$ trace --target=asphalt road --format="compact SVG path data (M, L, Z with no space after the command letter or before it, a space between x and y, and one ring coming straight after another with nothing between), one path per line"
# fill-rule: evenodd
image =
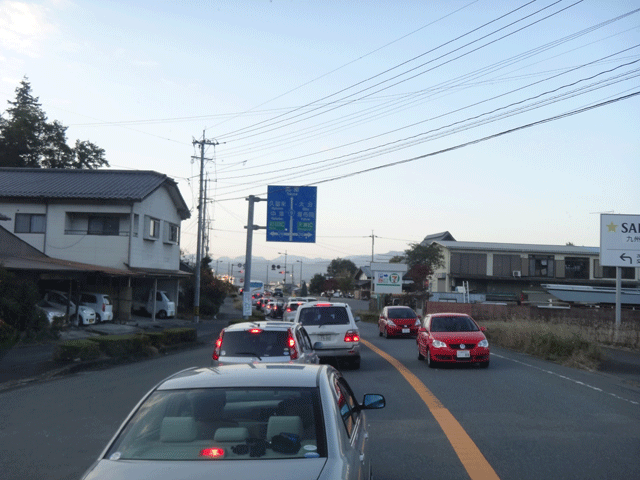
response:
M375 324L360 323L362 339L399 361L395 366L371 348L364 347L361 370L343 372L359 398L365 393L383 393L388 401L384 410L367 412L376 479L383 480L486 478L515 479L640 479L640 390L612 376L574 370L511 352L493 348L490 369L450 368L429 369L425 363L418 361L414 339L384 339L378 336ZM155 383L182 368L209 364L211 348L206 346L136 363L70 375L0 393L0 476L4 479L77 479L99 454L126 415ZM452 447L458 442L438 420L444 413L451 413L450 423L457 422L471 443L463 452ZM464 462L473 448L478 451L496 477L487 476L475 463ZM419 391L406 379L412 375L422 387Z

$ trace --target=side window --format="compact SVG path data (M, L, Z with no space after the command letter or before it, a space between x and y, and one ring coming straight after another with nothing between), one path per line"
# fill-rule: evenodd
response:
M307 346L304 341L300 331L301 330L297 329L295 331L296 341L300 347L300 350L303 352L308 350Z
M334 383L335 390L338 397L337 400L338 407L347 433L349 437L352 435L359 413L356 401L351 390L343 379L336 376Z
M313 349L313 346L310 338L308 334L304 328L303 328L299 331L301 331L301 335L306 349L309 350L309 351Z

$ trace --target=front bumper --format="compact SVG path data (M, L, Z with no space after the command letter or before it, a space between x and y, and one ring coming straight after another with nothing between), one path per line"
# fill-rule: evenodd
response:
M469 352L469 357L460 357L458 353L459 350L447 348L432 349L431 354L431 358L437 362L456 363L477 363L488 362L490 357L490 353L488 348L483 348L479 347L467 351Z
M418 332L419 326L414 325L408 326L402 326L396 325L392 326L387 324L387 334L390 336L417 336ZM409 330L408 332L405 330Z

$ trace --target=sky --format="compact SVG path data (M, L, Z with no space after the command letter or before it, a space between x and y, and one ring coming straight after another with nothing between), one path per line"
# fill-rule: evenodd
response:
M640 1L556 0L338 1L251 0L237 1L83 1L49 0L26 2L0 0L0 113L5 111L22 79L26 76L50 121L57 120L67 127L68 144L87 139L104 149L111 169L155 170L175 179L192 215L181 226L181 248L187 253L196 253L200 159L199 140L206 139L204 170L206 181L207 252L213 259L245 255L249 194L266 200L268 186L317 186L316 243L267 242L265 230L253 231L253 256L274 259L283 256L328 259L374 254L375 261L387 261L389 252L401 252L431 234L448 231L459 241L599 246L600 213L640 214ZM267 201L255 203L254 225L266 226Z

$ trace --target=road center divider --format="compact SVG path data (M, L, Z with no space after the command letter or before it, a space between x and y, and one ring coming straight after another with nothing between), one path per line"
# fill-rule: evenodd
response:
M424 402L442 429L468 474L472 480L499 480L498 476L473 441L455 418L420 380L400 362L396 359L366 340L360 339L360 342L390 363L403 376Z

